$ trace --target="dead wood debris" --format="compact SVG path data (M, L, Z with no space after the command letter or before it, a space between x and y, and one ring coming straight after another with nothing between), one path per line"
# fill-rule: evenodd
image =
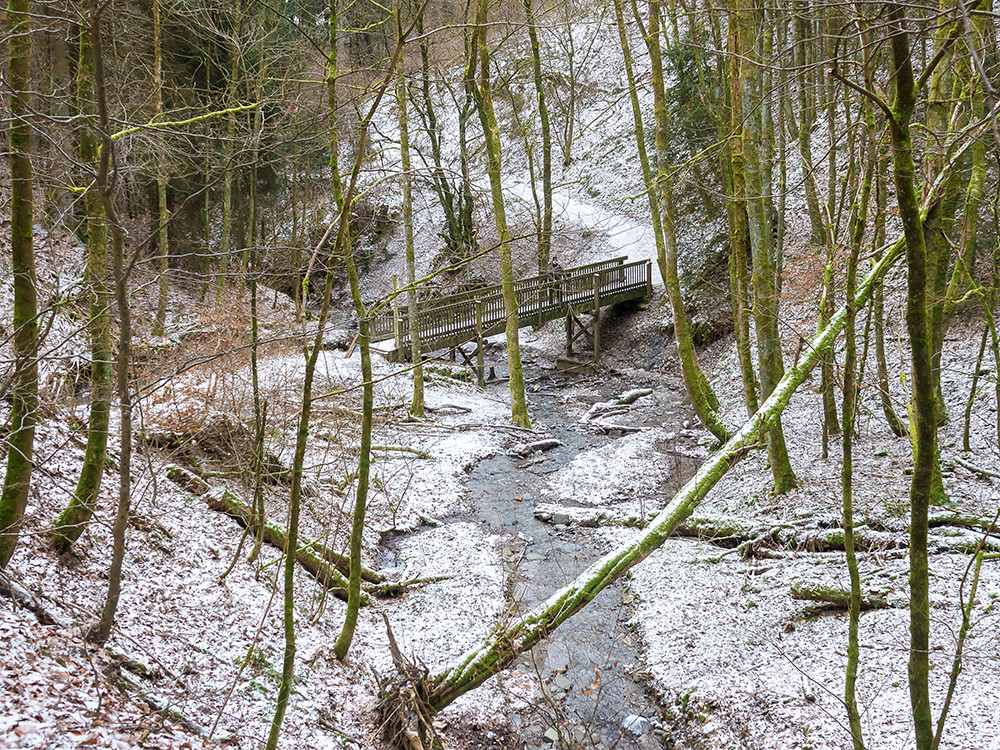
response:
M424 664L410 661L403 656L394 637L387 615L383 611L382 616L387 630L391 654L396 671L394 675L386 677L376 675L379 687L379 696L378 712L384 747L393 750L423 750L437 746L433 716L427 697L427 683L429 671Z

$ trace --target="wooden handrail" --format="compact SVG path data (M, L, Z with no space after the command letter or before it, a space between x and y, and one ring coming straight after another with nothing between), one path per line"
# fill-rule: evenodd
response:
M590 310L596 303L602 306L630 299L641 299L650 295L651 263L646 260L629 262L621 257L562 270L556 275L539 275L516 281L514 285L515 295L518 301L518 326L542 322L577 311ZM417 317L421 340L430 351L438 341L466 341L476 339L477 335L490 335L507 324L501 284L469 291L418 304ZM402 323L408 319L407 306L394 304L391 309L369 318L370 337L373 342L396 338L396 349L407 349L410 344L409 327Z

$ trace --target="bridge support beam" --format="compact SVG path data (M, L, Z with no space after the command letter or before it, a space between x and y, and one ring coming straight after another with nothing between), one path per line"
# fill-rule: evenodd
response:
M482 300L478 300L476 304L476 347L477 367L476 367L478 383L481 388L485 385L483 339L482 333L483 331L483 312L484 304Z
M393 275L392 279L393 293L392 303L393 309L393 325L394 343L396 350L402 352L403 343L402 330L402 325L399 308L398 293L398 279L397 275Z
M578 315L572 311L566 317L566 353L569 358L574 356L574 345L582 336L585 344L590 344L594 350L593 362L599 362L601 351L599 339L600 333L599 309L590 311L590 321L581 318L584 314Z
M595 273L592 278L593 282L594 308L593 306L593 346L594 354L593 359L595 363L599 362L601 354L601 345L600 340L601 326L601 291L600 274Z
M578 317L572 305L568 306L566 320L566 353L568 358L574 355L573 346L576 340L582 336L591 342L593 349L593 362L598 363L602 353L600 340L601 332L601 279L600 274L595 273L592 277L593 304L590 311L591 321L589 325Z

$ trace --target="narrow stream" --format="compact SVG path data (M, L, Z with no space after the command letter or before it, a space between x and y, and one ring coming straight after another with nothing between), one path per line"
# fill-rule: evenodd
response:
M515 668L540 675L542 688L535 696L537 710L527 716L510 716L511 726L527 747L618 748L662 748L662 741L655 727L661 711L643 680L638 640L627 626L631 604L619 586L610 586L516 664ZM594 529L542 522L533 515L547 476L573 460L578 454L613 441L616 437L591 433L562 413L561 400L566 391L547 383L531 395L531 409L535 426L547 429L564 444L545 453L543 459L523 460L502 454L478 463L469 476L466 493L476 519L507 539L503 557L512 572L511 594L521 612L530 609L585 569L606 550ZM598 386L607 398L622 390L618 384ZM688 466L677 467L681 474L694 470ZM686 477L671 477L670 486Z

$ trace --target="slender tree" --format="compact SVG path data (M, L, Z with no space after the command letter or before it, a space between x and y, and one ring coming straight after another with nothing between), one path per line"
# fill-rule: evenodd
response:
M734 184L741 184L746 212L752 263L751 283L754 297L753 314L757 336L758 369L762 397L766 399L784 375L784 365L779 328L779 301L776 288L774 258L771 248L773 237L767 217L764 179L758 145L761 141L759 112L756 107L757 75L757 54L752 42L755 37L755 22L746 0L729 0L729 47L734 107L732 161ZM773 493L779 496L796 486L797 480L791 467L779 415L767 435L768 455L774 480ZM740 120L735 119L737 97L743 101Z
M904 6L891 1L888 6L891 65L890 69L895 95L888 118L893 152L893 171L898 205L906 242L907 276L906 320L910 340L913 389L913 420L915 424L914 470L910 488L910 652L908 666L911 706L917 750L929 750L933 738L929 686L929 643L930 621L928 554L928 510L930 502L937 429L937 412L927 305L927 253L916 189L916 175L910 131L918 87L914 79L909 34Z
M223 191L222 220L218 258L218 269L215 301L217 309L221 307L223 293L225 289L233 241L233 218L234 146L236 135L236 113L228 113L226 117L226 134L224 140ZM227 106L231 106L236 102L237 86L242 70L241 60L242 52L241 40L243 19L242 0L236 0L233 14L234 26L230 38L231 67L227 87Z
M131 502L132 403L129 371L131 358L131 315L128 296L128 274L124 258L124 234L114 204L114 184L111 178L114 149L107 99L106 78L103 51L102 28L103 14L108 6L100 0L91 0L89 17L94 69L95 95L101 139L100 161L95 183L100 193L112 237L112 261L116 305L118 310L119 326L118 350L115 365L115 375L120 415L120 437L121 443L119 463L120 478L117 508L112 531L113 540L112 559L108 575L109 585L99 621L88 633L89 640L103 644L109 638L115 619L121 588L126 536Z
M532 55L532 70L538 110L541 136L542 158L543 202L538 241L538 266L539 274L543 275L548 272L551 252L551 240L553 213L551 153L552 149L550 121L544 86L540 46L537 31L537 21L531 0L523 0Z
M37 300L33 236L33 179L31 145L33 110L31 102L31 12L28 0L10 0L5 16L10 34L8 44L8 69L10 125L9 134L11 181L11 260L14 294L13 324L15 365L6 470L0 500L0 567L5 567L13 554L27 502L31 476L38 394L38 374L37 361L38 339Z
M876 348L876 361L880 401L886 421L891 431L898 437L907 436L907 426L897 415L893 404L889 387L888 368L886 355L884 329L885 321L883 288L880 283L873 294L873 313ZM885 218L886 200L885 173L888 162L880 158L879 178L876 182L876 215L874 225L874 245L881 248L884 244L886 216Z
M717 415L719 402L699 364L688 321L681 290L678 268L678 252L668 146L669 123L664 85L660 39L660 0L649 0L649 25L647 43L652 64L652 84L654 96L654 114L656 122L655 146L657 162L656 189L662 232L664 254L657 260L673 313L673 327L685 383L689 397L699 418L720 442L726 442L730 433Z
M614 0L615 13L620 45L622 50L625 71L633 117L635 140L651 215L658 260L665 257L663 232L655 186L646 144L646 135L643 123L642 114L632 56L623 9L623 0Z
M518 308L519 304L514 291L513 265L511 251L511 237L507 222L505 203L501 182L501 147L499 127L494 109L490 78L490 55L486 37L489 0L477 0L472 35L465 75L467 85L473 96L484 133L487 161L498 241L498 249L506 323L507 350L512 421L522 427L530 427L520 354Z
M405 255L407 274L407 321L411 342L411 358L415 365L413 369L413 396L410 413L418 417L424 417L424 382L420 334L418 321L413 213L413 183L411 165L408 108L407 83L404 68L405 56L401 51L397 64L398 71L396 89L396 98L400 136L400 149L402 173L403 203L402 212L404 228ZM397 24L397 33L402 34L402 26Z
M154 336L162 336L164 332L169 291L169 212L167 202L167 185L168 179L165 153L162 147L157 149L157 175L156 179L157 199L157 230L159 263L158 304L152 332ZM154 66L153 75L155 119L159 119L163 113L162 5L160 0L152 0Z
M733 42L722 31L722 12L713 8L707 12L707 33L703 38L702 23L695 19L692 5L688 17L692 45L695 49L700 97L710 105L709 110L715 122L720 144L718 161L720 177L726 196L729 243L729 290L732 308L737 358L740 370L747 417L756 412L759 404L759 385L752 358L750 339L751 297L748 272L750 254L748 220L745 203L746 193L743 166L742 139L733 136L742 120L743 110L738 71L735 59L727 55L708 56L700 51L700 47L710 44L721 51ZM735 35L736 27L728 27L728 32ZM642 23L635 12L637 23Z
M80 23L77 76L77 110L85 119L77 135L78 156L90 183L86 186L83 198L87 223L87 261L84 280L90 301L89 335L91 350L91 395L87 443L83 466L72 500L53 522L52 535L56 547L64 552L77 540L91 518L97 502L104 472L113 382L113 356L109 309L111 297L108 275L107 225L103 201L95 177L99 168L100 149L97 124L92 113L95 91L94 62L89 23Z
M867 148L867 161L861 188L851 211L849 232L850 244L846 278L846 307L844 381L842 451L842 507L845 553L851 585L849 607L849 628L844 702L847 710L854 750L864 750L861 720L856 693L859 658L859 629L861 598L861 585L856 550L853 503L853 451L854 429L860 379L857 369L857 354L855 328L856 316L857 266L864 238L877 156L875 125L870 103L863 101Z

